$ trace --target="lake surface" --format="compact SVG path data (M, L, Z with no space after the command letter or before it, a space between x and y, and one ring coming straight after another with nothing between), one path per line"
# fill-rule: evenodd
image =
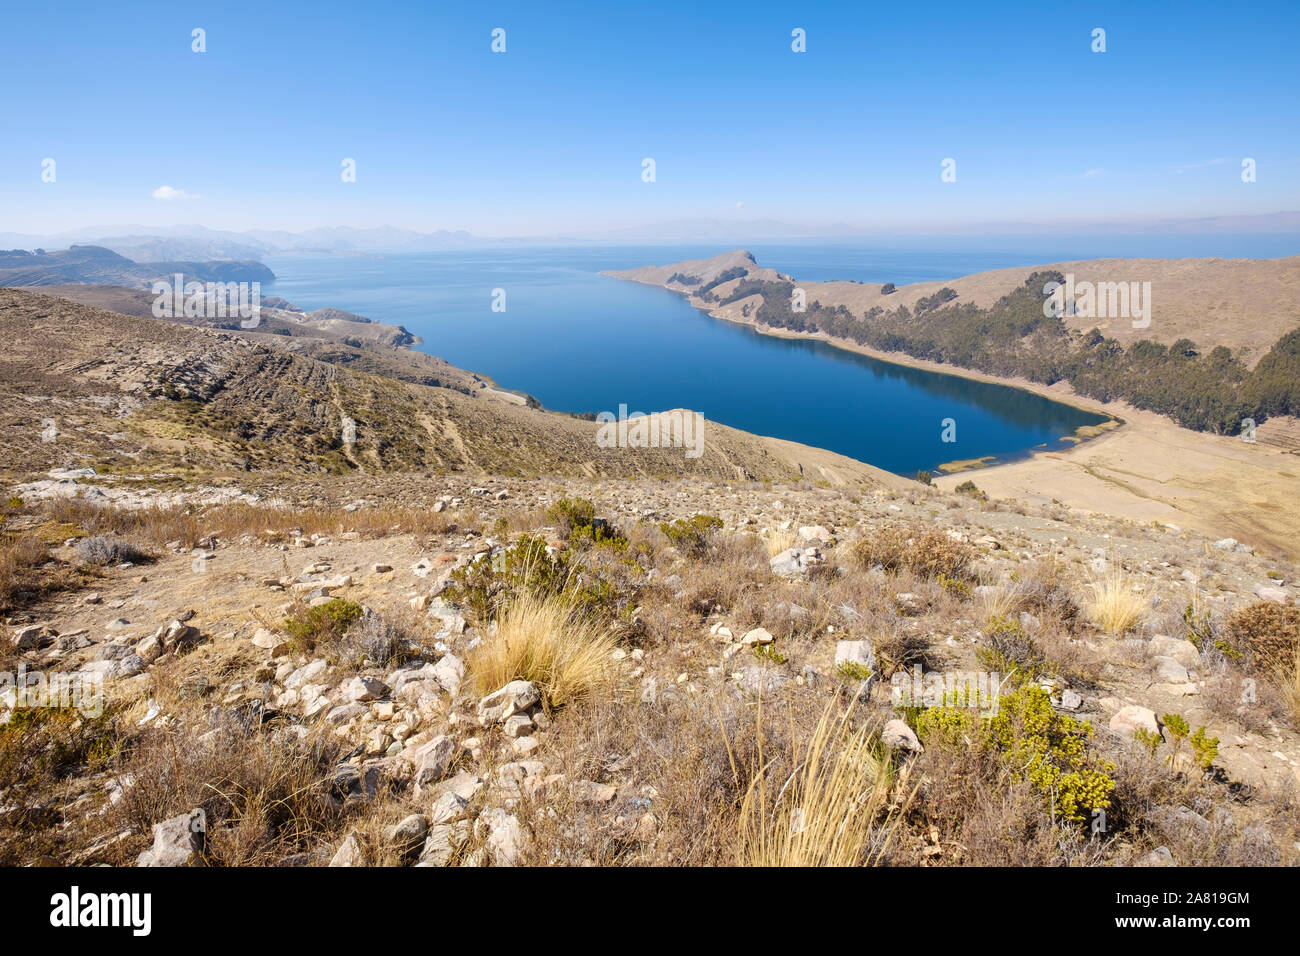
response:
M738 246L737 242L528 246L487 245L431 253L378 256L270 256L265 260L278 277L262 293L280 295L304 309L335 307L405 327L425 340L419 349L493 378L503 387L533 394L549 409L577 412L648 412L681 407L701 412L708 421L829 449L906 476L948 461L994 456L1004 462L1057 446L1077 428L1105 419L1019 390L882 362L815 342L779 339L712 318L692 308L677 293L598 275L600 271L708 257ZM1134 237L1128 240L1055 239L943 242L744 242L760 263L805 280L843 279L903 283L953 277L990 269L1099 256L1286 255L1295 244L1264 236L1247 248L1238 237ZM493 312L493 289L505 289L505 312ZM943 420L954 420L956 442L943 442Z

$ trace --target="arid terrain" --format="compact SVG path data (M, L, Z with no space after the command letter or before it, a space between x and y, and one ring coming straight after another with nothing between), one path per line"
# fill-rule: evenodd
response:
M1295 865L1300 862L1300 567L1217 483L1246 474L1261 501L1277 501L1264 473L1294 459L1273 446L1206 435L1200 472L1178 459L1177 427L1150 480L1126 474L1158 426L1125 414L1125 425L1060 456L918 483L843 457L710 424L705 450L597 448L594 423L523 404L474 373L386 344L346 345L331 334L194 328L21 290L0 290L0 326L10 344L0 363L6 462L0 570L5 686L0 691L0 853L8 864L364 866L368 865ZM1133 515L1096 506L1093 483L1127 485ZM41 706L52 688L103 688L75 708ZM1017 469L1041 468L1041 483L994 485Z

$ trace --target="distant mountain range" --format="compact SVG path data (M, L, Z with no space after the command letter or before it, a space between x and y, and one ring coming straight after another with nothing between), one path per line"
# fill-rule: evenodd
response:
M169 278L178 272L188 281L213 282L270 282L276 277L270 269L257 260L232 260L202 261L172 260L142 263L134 261L106 248L92 245L76 245L66 250L31 252L0 249L0 286L45 286L71 284L92 284L122 286L129 288L146 288L155 280Z
M876 238L947 235L1031 235L1068 232L1075 234L1227 234L1300 233L1300 211L1264 214L1101 222L1083 221L971 223L953 226L923 223L912 225L830 223L798 224L775 219L682 218L632 226L586 229L556 236L481 237L462 230L423 232L389 226L362 228L343 226L320 227L301 231L255 229L242 232L215 230L197 224L160 227L127 224L95 226L45 236L0 231L0 249L57 250L76 244L101 246L137 262L249 260L279 253L300 252L351 254L420 252L492 244L526 244L702 240L738 240L805 238Z

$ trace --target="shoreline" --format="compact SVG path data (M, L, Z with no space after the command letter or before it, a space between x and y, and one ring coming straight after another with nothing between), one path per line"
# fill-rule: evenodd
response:
M802 333L768 327L740 314L741 302L722 309L658 282L611 276L677 293L696 309L718 320L749 327L757 333L778 338L813 340L883 362L1015 388L1116 422L1059 449L1032 449L1026 458L974 467L963 467L933 477L934 486L948 492L969 479L992 498L1016 499L1049 506L1054 504L1140 523L1159 523L1174 535L1191 528L1214 537L1232 537L1294 560L1300 557L1300 514L1278 503L1300 499L1300 458L1281 447L1185 429L1162 415L1120 402L1103 403L1077 395L1067 381L1048 386L1018 378L1005 378L837 340L822 333ZM1265 422L1284 431L1297 424L1292 418ZM968 465L981 459L969 458L947 464Z

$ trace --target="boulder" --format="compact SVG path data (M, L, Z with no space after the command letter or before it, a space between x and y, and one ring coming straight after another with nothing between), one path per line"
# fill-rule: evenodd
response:
M1111 719L1109 723L1109 729L1126 737L1131 737L1140 729L1158 735L1160 731L1160 725L1155 713L1150 709L1136 705L1129 705L1120 709Z

